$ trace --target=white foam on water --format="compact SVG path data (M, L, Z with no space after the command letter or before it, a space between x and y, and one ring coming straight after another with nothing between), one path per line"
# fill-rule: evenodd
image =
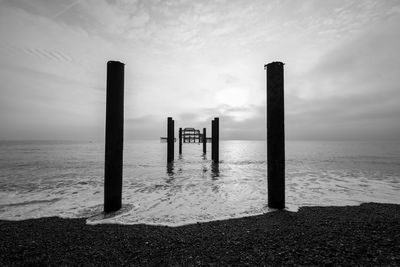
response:
M166 144L150 141L126 142L124 149L123 209L113 214L103 214L103 185L104 145L94 143L1 143L0 174L0 219L15 220L52 216L71 218L86 217L89 224L107 223L168 225L173 226L209 221L257 215L273 211L267 207L266 146L264 141L221 141L221 161L218 167L210 162L210 152L204 157L202 153L202 146L195 144L183 144L183 156L176 155L173 167L167 169L166 158ZM297 142L287 142L286 151L286 210L295 211L302 206L356 205L365 202L400 203L400 143L393 143Z

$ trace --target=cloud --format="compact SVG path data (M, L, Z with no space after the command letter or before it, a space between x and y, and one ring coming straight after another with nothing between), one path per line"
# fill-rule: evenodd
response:
M58 131L59 136L83 136L90 138L103 134L104 118L106 63L109 59L125 62L125 113L127 132L135 138L158 138L164 131L166 116L172 116L183 125L203 128L215 116L221 117L221 137L226 138L252 138L261 139L265 137L265 77L264 64L276 60L285 62L286 122L288 139L316 139L394 136L399 133L395 117L399 115L397 106L400 62L397 50L399 46L399 5L394 1L303 1L299 2L265 1L146 1L111 0L85 1L38 0L34 2L17 0L0 2L0 79L8 82L0 87L2 99L0 123L7 126L7 134L3 129L0 138L12 138L17 131L24 137L24 125L34 125L30 121L40 121L33 132L38 137L43 128L42 138L49 138Z
M240 108L232 107L226 105L222 105L214 108L206 108L193 110L190 112L184 112L180 113L176 116L172 116L175 121L175 128L176 132L181 128L192 127L198 129L206 128L210 134L211 128L211 121L216 117L220 117L220 138L224 140L231 139L255 139L260 140L265 139L266 133L266 124L265 106L249 106ZM157 139L162 136L166 135L167 116L144 116L126 120L126 133L125 138L130 139ZM252 113L252 116L245 120L237 120L236 112Z
M400 117L400 109L397 102L400 97L398 86L400 82L400 56L398 56L397 49L400 45L400 35L396 29L400 23L400 19L394 17L372 26L368 30L357 36L326 54L316 66L301 78L300 87L304 86L306 90L297 90L298 97L291 95L288 100L289 104L288 124L293 126L293 132L298 132L303 138L350 139L372 139L387 138L394 139L400 135L400 126L396 118Z
M58 17L69 10L83 0L78 0L76 1L75 1L71 3L64 8L59 11L53 15L53 19L57 18Z

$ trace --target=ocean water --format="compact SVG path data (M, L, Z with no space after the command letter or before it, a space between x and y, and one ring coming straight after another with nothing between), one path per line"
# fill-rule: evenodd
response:
M173 226L191 223L261 214L270 211L267 206L266 141L220 141L220 165L212 165L210 158L210 144L207 145L207 155L202 154L202 145L194 144L183 144L183 155L179 156L175 147L175 162L169 168L166 163L166 144L156 140L124 142L123 208L118 212L107 215L103 215L103 190L104 144L87 142L0 142L0 219L15 220L48 216L71 217L88 217L87 223L113 223L134 224L139 223L169 225ZM287 141L286 146L286 209L296 211L300 206L329 205L357 205L364 202L400 203L400 142L319 142Z

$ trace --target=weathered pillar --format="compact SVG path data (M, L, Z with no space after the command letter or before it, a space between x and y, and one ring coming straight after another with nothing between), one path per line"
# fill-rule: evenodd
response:
M284 83L283 62L273 62L263 66L267 71L267 151L268 173L268 206L272 208L281 209L285 208L285 143L284 120Z
M179 128L179 153L181 156L182 152L182 128Z
M213 119L211 122L211 160L214 161L215 145L215 136L214 138L215 132L215 123Z
M215 132L216 132L214 136L215 136L216 141L215 150L214 162L219 163L219 118L214 118L215 124Z
M168 163L173 162L174 158L174 120L171 118L173 117L168 117L167 122L167 161Z
M219 161L219 118L214 118L214 120L212 122L212 160L215 162L213 163L218 163Z
M124 64L116 61L110 61L107 63L106 102L106 120L105 143L105 162L104 185L104 212L111 212L119 210L122 204L122 188L123 154L123 134L124 112Z
M202 138L203 146L203 153L206 154L206 147L207 141L206 132L206 128L203 128L203 140Z

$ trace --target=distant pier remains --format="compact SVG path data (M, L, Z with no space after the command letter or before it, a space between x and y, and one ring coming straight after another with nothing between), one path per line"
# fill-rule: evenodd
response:
M179 155L183 154L182 153L182 147L183 143L194 143L203 144L203 153L206 154L207 149L206 143L211 142L211 148L212 152L211 158L214 163L218 163L219 159L219 118L215 118L212 121L212 138L207 137L206 132L206 128L203 128L203 134L200 130L193 128L179 128ZM176 140L174 136L174 121L172 117L168 117L167 122L167 137L160 137L161 142L167 142L167 164L174 162L174 144Z

